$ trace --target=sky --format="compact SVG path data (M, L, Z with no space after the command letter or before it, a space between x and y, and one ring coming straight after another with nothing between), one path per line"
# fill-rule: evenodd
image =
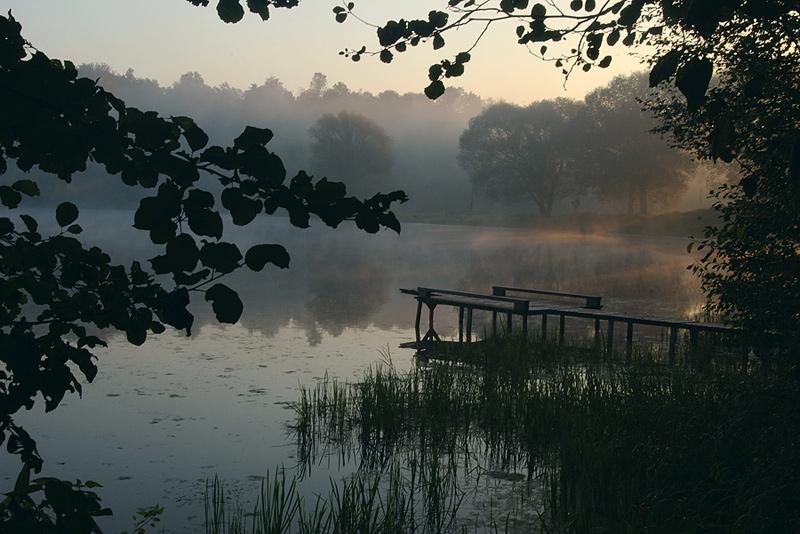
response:
M24 38L51 58L68 59L76 63L105 63L121 74L132 68L136 77L156 79L162 86L169 86L187 72L199 72L209 86L225 84L244 90L273 76L281 80L286 88L294 92L307 88L314 72L326 74L330 83L343 82L352 90L368 91L377 94L383 91L421 92L427 84L427 67L470 47L480 30L477 26L446 36L448 46L435 52L429 43L397 55L389 66L368 55L356 63L338 54L345 49L378 49L374 25L392 19L426 18L429 10L446 6L446 0L356 0L356 11L366 22L351 19L342 24L336 22L331 8L342 3L328 0L305 0L298 8L273 10L270 20L263 23L258 16L248 13L240 23L226 24L217 17L214 0L205 8L196 7L184 0L0 0L0 10L5 15L9 10L22 25ZM593 88L606 84L614 76L643 68L636 58L623 56L621 47L610 68L574 73L566 83L559 69L532 56L526 49L516 43L515 24L493 26L475 49L463 77L449 81L486 99L506 101L524 105L534 101L562 96L580 99Z

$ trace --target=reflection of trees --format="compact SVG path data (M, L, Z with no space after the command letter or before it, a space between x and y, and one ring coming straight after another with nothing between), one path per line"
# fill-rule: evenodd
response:
M308 282L309 296L305 306L310 315L310 328L318 327L335 337L341 335L346 327L365 327L370 324L372 316L388 301L392 275L385 262L363 251L337 247L326 250L312 266Z

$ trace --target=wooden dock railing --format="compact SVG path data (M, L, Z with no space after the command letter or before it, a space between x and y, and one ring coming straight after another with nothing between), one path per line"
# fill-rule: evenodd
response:
M559 316L558 340L564 342L566 317L593 319L595 323L595 337L599 340L601 321L606 321L606 350L612 353L615 323L627 323L626 350L626 359L631 360L634 325L645 325L669 328L669 362L674 361L679 330L688 330L691 346L697 346L699 332L734 333L736 329L726 325L674 319L664 319L615 313L602 310L601 297L589 295L503 286L493 286L491 295L434 288L400 289L402 293L414 296L418 300L415 324L415 332L417 345L433 340L442 341L434 327L434 310L439 305L449 305L459 308L459 342L471 342L472 336L473 310L482 310L492 312L492 329L496 332L498 314L506 314L507 330L511 332L514 315L521 318L523 334L527 336L529 316L541 316L541 336L547 337L548 315ZM429 309L428 331L421 337L421 317L423 304ZM508 295L508 293L523 293L529 298ZM543 298L557 297L561 300L557 302ZM743 344L743 359L747 353L747 347Z

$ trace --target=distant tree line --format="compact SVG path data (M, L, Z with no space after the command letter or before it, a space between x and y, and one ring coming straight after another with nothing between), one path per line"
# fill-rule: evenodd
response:
M411 198L398 212L431 212L510 206L548 216L556 210L595 209L648 213L654 208L673 209L685 192L695 165L685 152L670 149L664 138L648 132L657 125L637 100L648 94L646 75L642 73L619 78L587 95L584 101L564 98L538 102L525 107L506 103L489 103L459 88L452 88L434 102L421 93L355 91L340 82L330 85L325 74L316 73L306 88L292 92L274 76L243 91L225 84L211 88L197 72L186 73L170 86L162 87L154 80L136 77L132 69L121 75L102 63L79 66L81 73L141 109L157 109L165 115L191 115L205 127L212 142L230 139L246 123L267 125L276 134L272 142L290 172L306 169L316 176L344 182L357 194L368 196L380 191L402 188ZM90 166L87 171L75 176L72 185L44 175L40 179L51 182L33 203L46 204L79 199L88 208L94 198L98 206L136 209L142 191L135 188L118 188L101 169Z
M687 182L697 166L688 153L671 147L662 136L650 132L658 123L643 107L642 100L650 94L646 72L617 77L609 84L589 93L583 102L565 98L535 102L525 107L504 103L489 106L479 115L472 119L460 138L459 163L469 175L475 188L488 196L508 201L525 199L543 216L549 216L559 201L570 200L576 208L585 197L620 206L628 213L648 214L653 204L665 209L673 207L685 192Z
M405 210L438 211L445 198L448 206L459 209L468 207L470 191L469 179L457 163L458 137L470 118L480 113L485 103L476 95L456 88L434 103L421 93L400 94L391 90L376 94L352 90L341 82L330 85L325 74L316 73L307 87L293 92L274 76L243 91L225 84L211 88L197 72L186 73L174 84L163 88L154 80L136 77L132 69L121 75L102 63L78 66L81 75L98 81L100 86L140 109L154 109L166 116L191 116L205 128L212 142L222 142L235 136L245 124L256 124L274 131L272 143L291 173L303 168L314 175L343 181L369 196L389 188L408 190L415 200ZM101 206L137 207L139 191L133 188L120 190L115 183L109 183L103 170L90 168L74 178L74 184L64 184L53 177L51 187L43 188L43 195L34 201L51 204L71 195L88 206L82 191L95 191L94 198L102 198ZM385 138L376 145L374 141L347 155L341 146L331 145L330 117L348 120L351 128L358 126L382 130ZM358 128L354 143L367 131ZM358 166L346 171L347 165L357 165L354 156L358 156ZM377 158L374 150L383 151Z

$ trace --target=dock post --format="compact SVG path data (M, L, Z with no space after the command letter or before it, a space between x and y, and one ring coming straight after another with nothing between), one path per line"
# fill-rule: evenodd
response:
M463 329L464 317L464 307L462 306L463 307L459 307L459 343L463 342L463 333L464 333Z
M670 359L668 360L670 365L674 364L676 352L676 346L678 330L679 329L675 326L670 327L669 350L668 354Z
M690 345L693 349L697 348L698 344L698 333L699 333L697 328L690 327Z
M609 319L608 323L607 338L607 354L612 356L613 352L613 341L614 327L614 323L613 319Z
M626 356L626 362L627 364L631 363L632 359L633 330L634 323L630 320L627 325L627 333Z
M420 330L421 314L423 302L421 296L418 296L417 300L418 300L417 310L415 322L415 327L416 341L419 343L421 340Z
M527 340L527 328L528 318L527 314L522 314L522 318L523 338Z
M472 323L473 311L472 307L467 307L467 321L466 340L468 343L471 342L472 330Z
M496 335L497 329L497 312L493 310L492 315L492 333Z
M541 327L542 331L542 338L545 339L547 338L547 313L543 314L542 315Z
M513 327L513 315L510 311L507 315L507 335L511 335Z
M560 317L559 332L559 343L563 344L564 343L565 333L565 315L561 313Z

